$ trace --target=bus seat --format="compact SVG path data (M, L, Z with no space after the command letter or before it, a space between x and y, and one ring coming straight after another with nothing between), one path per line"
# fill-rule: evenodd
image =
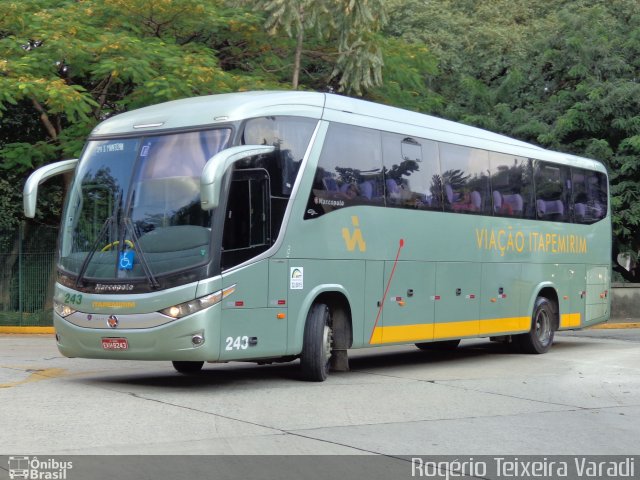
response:
M536 203L539 218L550 217L548 216L555 215L561 218L564 214L564 203L560 200L554 200L546 201L539 198Z
M495 190L494 190L492 196L493 194L493 198L494 212L498 214L501 210L503 201L502 195L499 191Z
M596 219L601 219L605 217L606 216L606 212L604 207L602 203L595 201L593 207L593 211Z
M397 199L399 199L401 195L400 189L397 183L394 179L387 179L386 182L387 194L388 198Z
M454 193L452 188L451 185L447 184L445 186L445 192L447 200L450 203L448 204L453 204L454 200Z
M373 196L373 186L371 182L369 181L365 181L359 185L361 196L371 200Z
M583 221L585 219L586 215L586 205L583 203L576 203L574 206L574 212L576 217L579 221Z
M338 192L339 190L337 183L335 179L331 177L324 177L322 181L325 189L327 191Z
M472 204L475 209L475 211L480 212L482 209L482 199L481 194L477 191L472 191L470 194L470 199Z
M523 205L523 200L521 194L512 194L508 195L503 196L504 203L508 204L511 208L511 210L514 215L518 215L522 214L524 203Z

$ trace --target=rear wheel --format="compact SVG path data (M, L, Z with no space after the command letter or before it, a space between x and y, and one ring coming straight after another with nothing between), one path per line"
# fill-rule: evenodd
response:
M534 354L541 354L547 352L553 343L554 335L554 327L557 323L557 310L555 303L544 297L537 297L532 316L532 322L530 331L524 334L518 335L514 337L516 344L521 352Z
M202 368L205 362L201 361L172 361L173 366L177 372L186 374L199 372Z
M303 342L303 348L300 359L301 363L302 376L305 380L321 382L327 378L329 371L333 337L330 321L330 312L328 306L322 303L313 304L306 321Z
M451 340L431 342L420 343L416 343L415 346L421 350L436 351L451 351L456 349L460 342L460 338L455 340Z

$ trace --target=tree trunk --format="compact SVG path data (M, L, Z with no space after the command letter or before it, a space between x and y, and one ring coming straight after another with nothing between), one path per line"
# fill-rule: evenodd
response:
M292 84L293 88L297 90L299 83L299 77L301 65L301 58L303 45L304 33L301 25L297 34L297 38L295 54L294 61L294 67Z
M36 109L40 114L40 118L45 128L49 134L52 139L55 140L58 138L58 132L54 126L46 112L42 106L35 97L31 98L33 104Z
M293 89L298 89L299 85L299 80L301 65L301 58L304 39L304 6L301 1L297 14L297 18L298 22L296 27L297 31L296 40L296 47L294 57L294 64L292 84Z

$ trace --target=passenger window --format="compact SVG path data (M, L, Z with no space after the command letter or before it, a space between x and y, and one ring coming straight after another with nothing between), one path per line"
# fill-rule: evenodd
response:
M607 185L606 176L602 173L578 169L572 169L572 192L573 220L577 223L589 224L597 222L606 216L607 208Z
M501 216L524 218L535 218L534 198L533 194L531 168L531 160L517 156L491 152L490 157L491 184L492 196L492 207L494 215Z
M436 142L396 134L382 133L382 143L386 204L392 207L442 210L442 195L441 184L439 180L438 152Z
M358 205L384 205L384 191L381 152L381 136L380 131L341 124L332 123L329 127L320 158L304 218L310 219L339 208Z
M536 213L538 219L545 220L563 222L570 221L568 209L571 183L570 179L569 168L564 166L538 161L535 169Z
M491 205L489 183L489 156L487 151L449 144L442 143L439 145L440 151L441 178L443 190L444 210L453 212L491 214Z

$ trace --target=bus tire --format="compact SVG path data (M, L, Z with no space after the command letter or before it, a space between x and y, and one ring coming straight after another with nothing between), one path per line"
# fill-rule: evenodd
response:
M310 310L306 321L303 340L303 347L300 359L302 376L304 380L320 382L326 380L329 371L332 346L332 331L330 323L330 312L328 306L322 303L315 303Z
M451 340L430 342L418 343L415 344L418 349L428 351L452 351L456 349L460 343L460 338L455 340Z
M516 346L522 353L539 354L546 353L552 345L554 337L554 326L557 313L557 309L554 303L545 297L537 297L533 310L531 328L529 332L515 336Z
M177 371L184 374L191 374L199 372L202 368L205 363L202 361L172 361L173 366L175 369Z

